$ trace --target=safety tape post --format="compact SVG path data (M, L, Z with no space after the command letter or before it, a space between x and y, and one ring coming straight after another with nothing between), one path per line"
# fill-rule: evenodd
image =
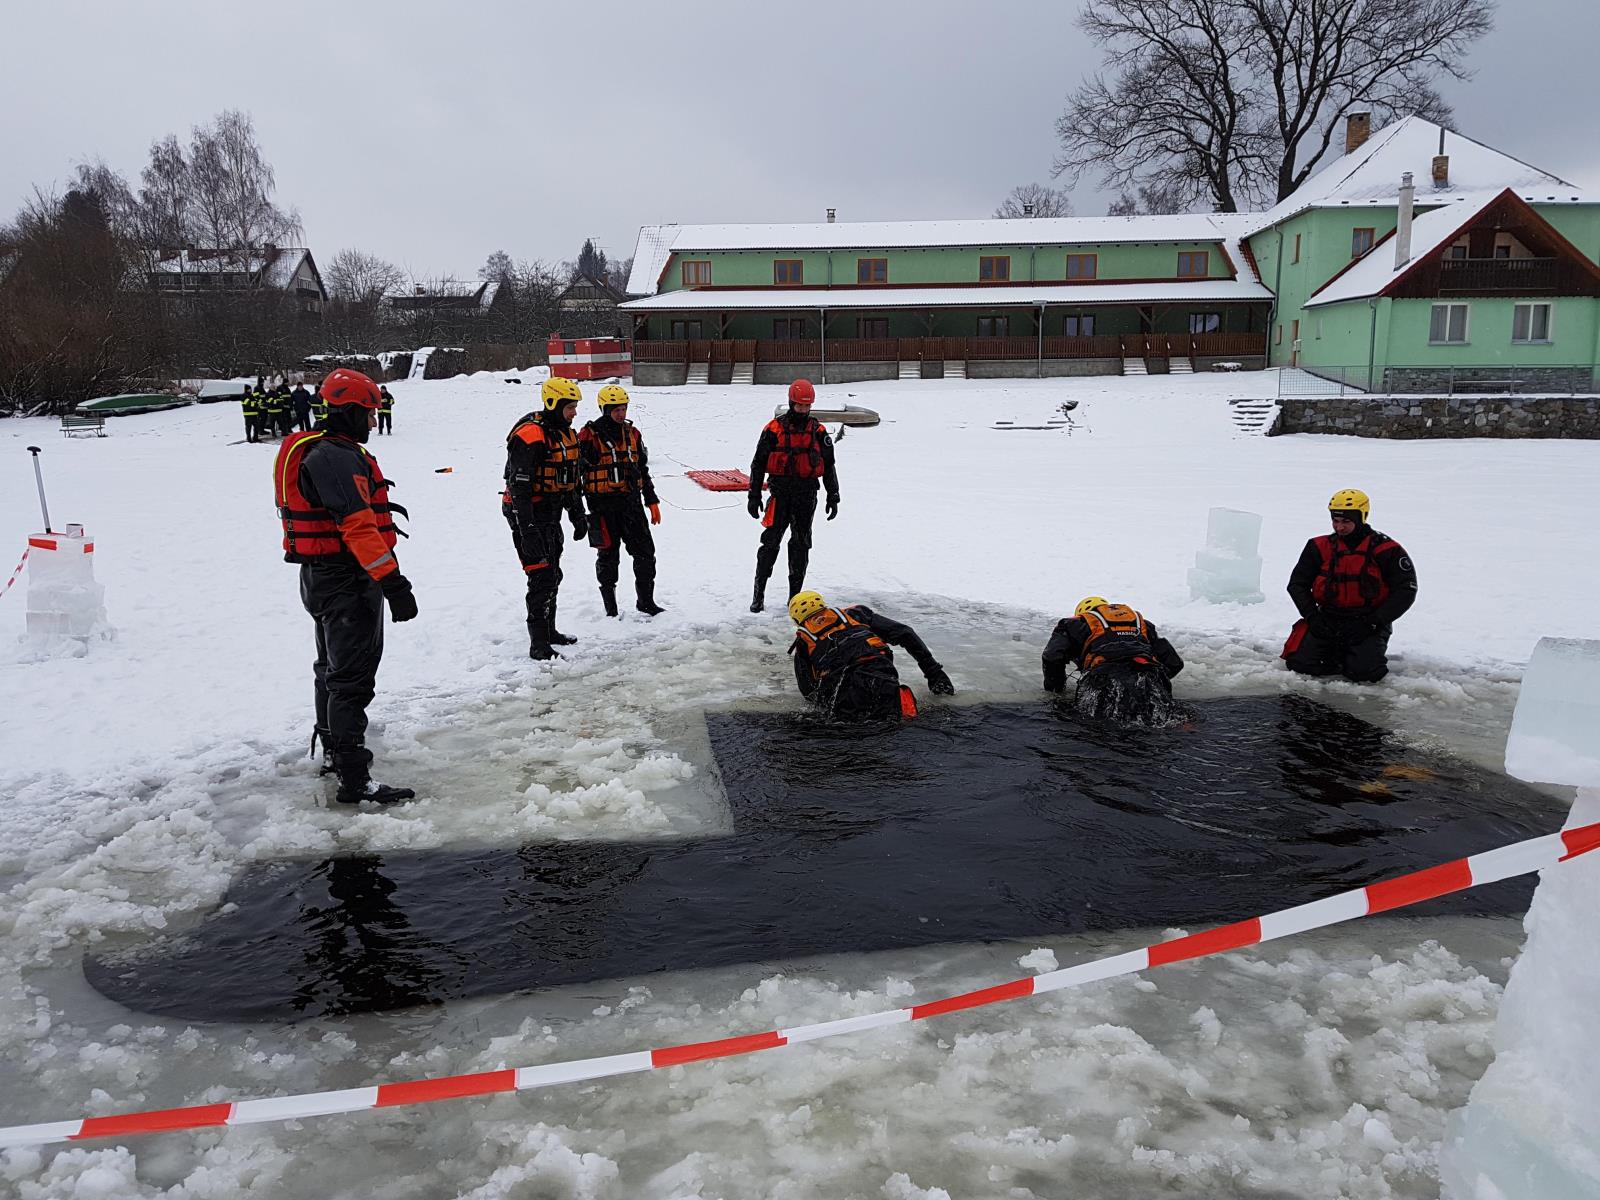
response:
M0 588L0 597L4 596L11 588L21 573L31 553L32 546L25 548L19 561L4 586Z
M1519 842L1290 908L1117 955L908 1007L789 1028L601 1057L315 1093L210 1104L0 1128L0 1148L290 1120L442 1100L509 1093L707 1061L915 1021L1185 962L1416 904L1451 893L1549 868L1600 848L1600 822Z

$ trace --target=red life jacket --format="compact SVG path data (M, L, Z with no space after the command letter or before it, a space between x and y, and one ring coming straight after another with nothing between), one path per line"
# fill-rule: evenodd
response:
M516 439L531 445L541 442L547 445L546 455L531 483L533 495L564 495L578 490L580 462L578 434L570 428L551 430L538 419L536 414L530 413L517 421L507 438L508 451ZM510 482L510 467L508 459L506 482ZM529 430L527 437L520 434L523 429Z
M841 610L828 608L812 615L796 631L797 640L807 648L809 668L819 682L834 673L847 667L871 662L892 660L892 653L884 642L866 625Z
M300 487L300 469L305 457L328 432L319 430L292 433L281 442L274 468L275 503L282 523L285 561L303 563L345 554L346 548L338 528L338 522L328 510L312 503ZM401 510L388 500L389 481L385 480L375 457L358 443L346 441L348 445L360 452L360 460L366 470L369 505L376 517L377 530L390 550L396 545L397 533L392 513Z
M808 480L821 479L825 469L821 443L825 432L820 423L808 416L803 426L796 431L787 418L774 418L765 428L777 437L776 447L767 455L766 472L769 477Z
M611 441L587 427L579 437L597 447L598 457L594 462L584 462L584 491L593 495L615 495L641 492L640 469L642 438L629 421L621 427L620 436ZM610 416L601 418L610 422Z
M1336 549L1334 535L1323 535L1313 539L1321 559L1320 569L1311 589L1313 598L1320 607L1339 613L1358 614L1376 609L1388 598L1390 591L1376 562L1376 556L1385 550L1398 548L1398 543L1369 528L1359 543L1352 548L1340 543Z
M1126 605L1110 604L1090 610L1081 616L1091 630L1080 657L1080 668L1086 672L1102 665L1115 662L1154 663L1147 624L1141 614Z

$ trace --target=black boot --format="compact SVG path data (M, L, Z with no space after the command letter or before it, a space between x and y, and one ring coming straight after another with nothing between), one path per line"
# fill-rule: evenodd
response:
M764 609L764 591L767 580L765 576L757 575L754 584L753 598L750 607L751 613L761 613Z
M636 584L636 607L638 611L650 616L658 615L666 610L656 604L653 595L654 585L653 581L648 583L641 582Z
M412 789L388 785L372 780L370 776L371 753L361 747L341 749L333 754L339 779L339 787L335 798L338 803L355 805L365 802L388 804L414 799L415 794Z
M559 658L551 646L548 632L544 620L529 618L528 625L530 644L529 655L530 659L541 661Z
M336 768L331 748L328 743L327 736L324 730L314 727L309 754L313 758L317 757L317 747L320 739L322 746L319 767L319 775L324 777L335 772Z
M600 586L600 592L603 603L605 615L609 617L618 617L619 613L614 586Z
M797 574L791 573L789 576L789 595L791 599L795 595L804 589L804 572Z
M576 644L578 639L557 630L555 625L556 613L556 600L553 596L546 606L545 624L550 644L562 646Z

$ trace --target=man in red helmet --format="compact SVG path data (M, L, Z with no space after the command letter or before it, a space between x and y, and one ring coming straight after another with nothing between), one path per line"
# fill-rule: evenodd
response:
M300 598L316 625L315 696L316 724L312 740L313 753L320 737L323 747L323 773L338 774L338 802L352 804L368 801L384 804L414 798L413 790L379 783L370 778L371 752L365 748L366 708L372 699L383 646L382 617L385 600L395 622L412 620L418 612L410 583L399 570L394 551L397 533L392 515L405 509L388 501L389 482L365 446L381 400L377 385L364 374L341 368L324 379L319 393L329 412L311 431L292 433L281 444L274 467L275 500L283 526L284 559L300 565Z
M761 520L764 526L757 554L751 613L763 611L765 586L775 565L785 531L789 532L789 596L802 591L812 543L812 528L820 486L826 486L826 520L836 518L840 499L832 440L822 425L810 415L816 394L809 379L795 379L788 389L789 412L764 426L751 466L747 507L751 517ZM761 493L764 479L772 494L763 510Z

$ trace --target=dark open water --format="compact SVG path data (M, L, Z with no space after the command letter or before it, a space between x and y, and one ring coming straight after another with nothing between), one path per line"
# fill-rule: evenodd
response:
M1248 917L1558 828L1558 806L1520 783L1439 753L1410 749L1376 726L1296 696L1205 701L1185 726L1153 730L1095 726L1049 706L940 706L904 726L840 727L792 714L710 714L706 722L733 818L730 835L682 841L540 843L514 848L399 853L264 865L239 877L223 902L237 907L182 935L85 957L85 976L100 992L137 1010L195 1020L285 1019L386 1009L671 970L856 951L1166 925L1196 928ZM1534 885L1531 877L1445 897L1411 911L1420 914L1504 914L1525 911Z

